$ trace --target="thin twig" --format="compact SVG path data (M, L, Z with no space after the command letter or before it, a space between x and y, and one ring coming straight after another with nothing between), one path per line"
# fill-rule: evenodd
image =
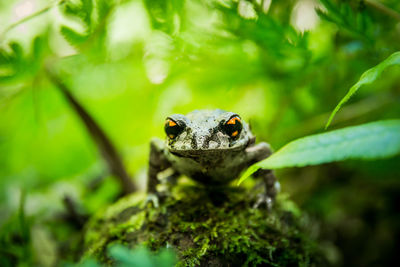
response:
M4 40L5 39L4 37L9 31L22 24L30 20L47 12L53 8L56 4L61 4L65 1L63 0L58 3L57 2L59 1L57 1L49 6L46 7L32 14L27 16L16 22L8 26L0 35L0 42Z
M137 190L124 166L123 162L110 138L106 134L104 130L100 126L88 112L71 93L69 89L66 85L50 68L46 68L46 72L49 79L62 93L72 108L78 115L96 144L106 162L111 173L119 179L124 194L129 194Z
M399 21L400 21L400 13L386 6L380 2L375 0L364 0L366 4L382 13L383 13Z

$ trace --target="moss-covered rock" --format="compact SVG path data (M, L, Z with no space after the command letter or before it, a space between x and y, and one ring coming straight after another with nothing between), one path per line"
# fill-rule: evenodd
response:
M84 257L93 256L104 262L108 262L105 251L110 244L120 243L133 247L140 245L145 245L154 251L169 246L177 252L180 266L252 266L256 265L273 266L303 266L312 265L320 260L312 243L308 238L301 226L302 217L295 205L281 193L270 213L264 208L252 209L257 194L253 191L240 188L226 188L211 192L200 187L179 185L170 195L165 197L158 208L144 205L145 194L135 194L122 199L115 204L93 217L88 224L85 239L85 252Z

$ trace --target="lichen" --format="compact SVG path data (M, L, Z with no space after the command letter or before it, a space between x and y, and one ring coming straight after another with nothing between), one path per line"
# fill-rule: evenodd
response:
M155 208L150 205L145 205L145 194L135 194L122 199L115 204L93 217L88 224L85 239L85 252L84 257L93 256L104 262L110 262L105 253L108 246L115 243L121 243L133 248L139 245L144 245L153 250L169 247L175 250L179 259L178 266L252 266L256 265L271 266L308 266L321 260L317 250L301 225L301 213L294 203L289 200L284 194L279 195L272 210L268 211L264 208L251 208L256 199L255 192L242 188L227 188L217 193L195 186L177 185L171 194L163 198L159 207Z

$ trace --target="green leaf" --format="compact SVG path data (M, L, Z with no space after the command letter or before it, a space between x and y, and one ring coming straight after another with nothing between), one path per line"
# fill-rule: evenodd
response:
M114 4L114 1L104 0L98 0L96 1L97 5L97 12L98 20L101 20L105 18L110 11Z
M82 7L80 5L74 4L70 2L65 2L65 4L60 6L63 9L61 9L64 14L64 15L69 16L77 16L78 13L81 12Z
M170 267L176 265L176 259L175 255L172 250L165 249L161 250L158 254L151 252L148 248L144 247L138 247L132 250L125 246L118 244L109 247L108 252L111 257L116 261L117 265L122 267L125 266L159 267Z
M269 169L274 169L288 167L300 167L350 159L362 159L366 160L383 158L393 156L400 153L400 120L384 120L341 129L325 133L313 135L301 138L291 142L266 159L251 166L240 178L238 184L240 183L260 168Z
M345 1L339 1L339 2L331 0L320 0L321 4L326 8L323 10L320 8L316 8L317 13L321 19L331 22L335 24L339 27L339 30L344 30L345 33L353 37L361 40L367 45L371 46L373 43L375 37L373 28L373 25L365 23L364 25L360 25L359 14L362 14L362 18L365 22L369 17L366 12L363 11L359 8L354 11L350 4ZM366 28L362 27L366 26Z
M74 17L78 18L84 22L87 28L90 28L91 22L91 16L93 9L93 5L92 0L81 0L77 3L69 2L65 2L61 7L62 12L66 15L72 17Z
M362 85L369 84L375 81L384 70L388 67L394 65L400 65L400 51L398 51L389 56L389 57L374 67L368 70L362 74L358 82L351 87L347 94L346 94L335 108L331 114L328 121L325 126L325 129L329 127L335 115L345 102L346 103L349 99L353 96Z
M43 62L43 61L46 56L47 55L51 53L51 48L50 50L49 43L48 34L47 32L34 38L32 42L32 50L28 59L28 61L33 62L34 65L40 66ZM32 63L27 63L30 64Z
M71 45L76 46L77 46L84 43L88 38L88 34L82 34L77 32L71 28L66 26L62 26L60 30L61 33L64 37Z
M9 54L5 49L1 48L0 51L0 64L4 64L9 62L10 58L11 58Z
M151 22L154 28L161 30L169 34L173 34L179 32L183 20L185 15L184 8L185 4L185 0L174 0L170 1L158 0L145 0L144 3L150 16ZM175 20L178 18L179 19L179 23Z
M91 25L91 15L93 11L93 5L92 0L82 0L82 8L84 16L82 18L85 23L89 26Z
M82 261L75 264L67 265L69 267L101 267L102 265L95 260L91 258L87 258Z

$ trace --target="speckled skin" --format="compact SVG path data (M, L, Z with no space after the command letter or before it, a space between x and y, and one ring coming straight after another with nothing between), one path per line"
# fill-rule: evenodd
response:
M255 145L255 138L252 134L246 122L242 121L243 128L239 136L233 138L224 133L221 129L221 125L225 123L233 116L238 114L221 110L197 110L185 115L177 114L167 117L177 122L185 124L186 128L179 135L174 138L166 137L165 143L159 139L153 139L151 143L148 184L148 192L153 194L157 193L156 188L158 181L157 174L165 169L170 168L177 174L183 174L204 185L209 186L215 186L226 185L239 176L241 172L251 165L267 157L271 154L270 146L264 142ZM275 178L271 170L262 170L257 173L265 180L266 188L266 202L271 203L276 195Z
M167 117L177 121L182 120L187 126L183 133L173 139L167 138L166 145L169 151L183 153L190 156L193 152L207 155L206 151L223 151L240 150L249 143L250 139L254 138L249 129L248 124L242 121L243 128L240 135L237 139L233 139L220 130L220 124L226 122L230 118L236 114L232 112L227 112L220 110L197 110L185 115L177 114Z

